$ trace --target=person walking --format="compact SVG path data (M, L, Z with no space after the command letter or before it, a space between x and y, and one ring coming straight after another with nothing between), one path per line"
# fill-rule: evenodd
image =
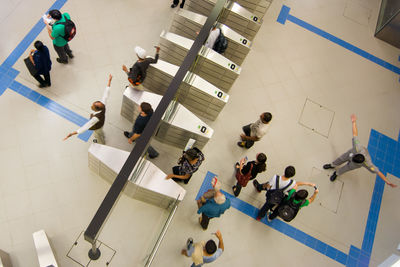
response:
M214 261L221 256L224 250L224 245L222 235L219 229L214 234L218 239L219 243L218 248L214 240L211 239L206 242L202 241L203 242L194 243L192 238L187 239L186 248L182 249L181 254L192 258L193 262L192 267L201 267L205 263L210 263Z
M356 123L357 117L353 114L351 115L353 139L352 140L352 148L350 149L335 160L332 163L323 165L323 169L331 169L336 168L345 163L347 164L338 169L331 175L330 179L332 182L340 175L346 172L363 167L372 173L376 174L387 184L392 187L398 186L389 181L377 167L373 164L369 153L366 147L362 146L358 138L358 132Z
M179 3L179 0L173 0L173 3L171 4L171 8L175 8ZM185 0L182 0L180 6L180 8L183 8L184 6Z
M65 140L76 134L81 134L88 130L94 130L94 138L93 142L103 144L105 144L105 138L103 128L105 121L106 106L109 95L112 78L112 74L109 74L108 82L103 94L101 101L97 101L93 102L91 108L94 112L90 116L90 120L77 130L73 132L68 134L64 139Z
M260 117L256 122L242 127L244 134L240 135L242 141L241 141L236 144L240 147L244 147L248 149L254 145L254 142L259 141L266 133L268 129L269 125L270 122L272 118L272 114L268 112L265 112L260 115Z
M141 135L150 119L153 114L153 110L150 104L146 102L142 102L139 106L138 108L139 110L139 114L136 119L133 125L132 130L131 132L125 131L124 132L124 136L128 139L128 143L131 144L137 140ZM150 145L149 145L147 151L151 159L155 158L160 154Z
M299 184L301 183L297 183L294 188L289 191L287 196L273 211L268 217L269 220L272 220L279 216L285 221L288 222L292 221L296 216L301 208L307 206L312 203L315 199L319 191L316 186L312 183L302 183L309 186L314 187L314 192L312 196L307 200L308 195L308 191L303 189L296 191Z
M67 12L62 14L59 10L54 9L49 11L49 13L47 17L52 19L55 21L52 26L48 19L43 19L47 29L49 37L53 40L53 45L55 50L58 55L57 62L64 64L68 64L68 56L71 60L74 57L70 48L68 42L65 37L66 35L66 28L65 24L71 20L70 16Z
M259 193L263 190L267 190L266 195L266 201L260 210L256 219L260 220L267 214L268 210L272 209L275 205L279 205L284 198L287 192L296 186L296 181L293 179L289 179L295 176L295 168L292 166L287 166L284 171L284 175L274 175L267 183L263 184L259 184L257 180L254 180L253 183ZM300 185L305 185L306 183L299 182Z
M32 75L39 83L38 88L42 88L51 86L50 73L51 68L52 64L50 57L48 48L40 41L39 40L34 43L34 48L35 46L36 50L34 49L30 51L29 55L29 59L32 64L33 64L36 71L36 75ZM44 79L43 79L41 75L43 75Z
M127 74L129 83L131 84L128 86L137 90L143 90L143 88L142 83L143 83L145 79L147 74L147 70L150 64L154 64L157 63L159 56L160 47L159 46L155 46L156 50L156 53L154 58L148 57L146 57L146 51L142 48L138 46L135 47L135 52L138 58L138 59L132 67L128 71L128 68L124 65L122 65L122 70Z
M205 159L204 155L198 148L194 147L183 152L183 153L178 162L179 165L173 167L172 169L173 173L166 176L166 179L172 179L176 182L184 182L186 185L190 180L192 176L198 169L202 163Z
M217 177L216 176L212 178L211 183L212 188L206 191L200 198L196 200L198 207L199 208L205 204L208 199L210 199L214 198L216 192L220 191L221 185L221 184Z
M230 207L230 200L226 198L224 194L222 192L218 191L216 191L213 199L208 199L205 204L198 209L197 213L202 215L199 218L199 222L204 231L205 230L209 227L208 226L210 219L214 218L219 217Z
M247 157L244 158L240 160L240 163L237 162L235 166L236 170L236 175L237 183L232 188L233 192L236 198L240 193L241 189L246 186L249 180L252 180L256 178L257 174L265 171L266 169L266 162L267 158L265 154L263 153L258 153L256 156L256 160L254 161L250 161L245 165L244 166L245 161L246 163Z

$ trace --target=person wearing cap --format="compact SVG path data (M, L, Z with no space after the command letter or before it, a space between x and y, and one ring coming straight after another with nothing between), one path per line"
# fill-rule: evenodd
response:
M142 48L138 46L135 47L135 52L138 58L138 59L129 71L125 65L122 66L122 70L126 73L128 77L128 81L130 82L130 87L131 87L138 90L143 90L143 88L142 84L146 77L147 71L148 68L150 64L154 64L157 63L159 56L160 47L159 46L155 46L156 50L156 53L154 58L148 57L146 57L146 51Z
M101 101L97 101L93 102L91 108L94 112L90 116L90 120L77 130L73 132L68 134L64 139L64 141L70 137L77 134L81 134L89 130L93 130L95 139L92 141L96 143L105 144L105 138L103 130L103 126L105 122L105 117L107 100L109 96L109 93L112 79L112 75L110 73L108 81L107 86L104 91Z
M193 173L197 171L200 166L205 159L204 155L198 148L194 147L195 148L191 148L184 152L178 162L179 166L174 166L172 169L173 173L166 176L166 179L172 179L176 182L183 182L187 184L191 178Z
M236 144L240 147L244 147L248 149L249 148L253 146L255 141L259 141L266 133L268 129L270 121L271 121L272 117L271 113L267 112L265 112L261 114L259 118L256 122L242 127L244 134L240 135L242 141L241 141Z
M372 162L370 155L366 147L362 146L358 138L358 132L356 122L356 117L353 113L351 116L353 137L352 140L352 148L343 154L330 164L323 165L323 169L330 169L338 167L344 163L347 165L342 166L331 175L330 179L332 182L340 175L346 172L363 167L372 173L374 173L380 177L385 183L392 187L396 187L396 185L390 182L385 176Z
M211 183L212 188L205 192L200 198L196 200L197 202L198 208L199 208L205 204L208 199L210 199L214 198L216 192L220 191L221 185L221 184L217 177L216 176L212 178Z
M204 231L208 228L209 220L213 218L220 217L229 207L230 209L230 200L226 198L224 194L220 191L216 191L214 197L214 198L207 200L205 204L198 209L197 213L202 215L199 218L199 222Z
M206 242L202 241L197 243L193 243L193 239L191 238L187 239L186 248L181 250L181 254L192 258L193 262L192 267L199 267L206 263L210 263L216 260L220 256L221 256L224 250L224 245L222 235L218 229L214 234L218 239L219 243L218 248L214 240L211 239Z

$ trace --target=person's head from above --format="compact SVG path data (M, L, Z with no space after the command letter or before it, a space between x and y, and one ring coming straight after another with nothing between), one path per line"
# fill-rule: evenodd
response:
M93 102L93 103L91 107L92 110L96 112L100 111L105 110L105 105L100 101L97 101Z
M153 110L150 104L146 102L142 102L139 107L139 111L144 114L140 114L142 115L149 115L153 113Z
M217 245L216 245L215 241L210 239L211 240L207 241L204 248L207 254L211 255L215 253L217 249Z
M138 46L136 46L134 50L135 50L136 56L137 54L138 59L143 60L146 58L146 50L145 50L142 48Z
M186 151L185 152L185 157L190 161L194 160L198 158L199 158L199 154L197 150L193 148L191 148Z
M265 163L267 159L266 155L263 153L258 153L256 156L256 161L259 163Z
M221 184L217 177L213 177L215 178L212 178L211 183L212 187L217 191L219 191L221 187Z
M216 191L215 196L214 194L214 199L217 204L221 204L225 203L226 199L225 195L221 192L220 191Z
M286 178L290 178L294 176L295 176L295 168L293 166L289 166L285 168L284 175Z
M361 164L362 163L366 160L365 159L364 155L360 154L356 154L352 159L353 162Z
M55 20L57 21L61 19L62 17L62 15L60 11L55 9L51 10L49 12L50 17Z
M295 192L295 194L294 199L298 201L301 201L306 199L308 195L308 191L303 189L300 190Z
M34 43L34 47L39 51L42 51L44 46L42 42L38 40Z
M261 114L260 117L261 121L265 124L267 124L271 121L272 117L272 114L269 112L265 112Z

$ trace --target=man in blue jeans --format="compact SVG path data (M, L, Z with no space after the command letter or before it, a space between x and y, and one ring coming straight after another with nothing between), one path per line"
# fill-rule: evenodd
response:
M140 112L137 118L136 119L131 132L125 131L124 132L124 136L128 138L129 145L130 144L131 144L137 139L140 137L150 119L153 113L153 110L150 104L146 102L142 102L139 107L139 112ZM147 151L149 155L150 158L155 158L160 154L150 145L149 144Z
M220 256L221 256L224 250L224 245L221 232L218 229L215 234L219 241L218 249L214 241L210 239L210 240L206 242L200 242L193 245L193 239L191 238L188 239L186 249L182 250L181 254L188 257L192 257L193 261L192 267L201 267L205 263L210 263L216 260Z

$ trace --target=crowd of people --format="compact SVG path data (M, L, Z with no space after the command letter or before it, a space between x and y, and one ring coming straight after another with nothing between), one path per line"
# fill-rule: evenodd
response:
M238 197L241 191L251 179L257 194L265 190L265 202L259 210L256 220L261 221L265 216L269 222L279 216L287 222L292 221L301 209L314 201L319 191L314 183L294 181L293 177L297 174L294 166L287 166L281 175L276 174L267 181L261 183L261 174L267 170L267 154L259 152L254 160L249 161L246 157L235 163L235 171L236 183L232 188L234 197ZM387 184L392 187L396 186L385 177L373 163L367 149L359 141L355 115L351 115L353 136L352 143L352 148L332 162L324 165L323 169L336 169L329 178L333 182L344 173L362 167L379 176ZM67 64L74 57L68 43L75 35L76 29L68 13L62 13L58 10L50 10L43 20L46 24L47 32L53 43L54 49L58 55L57 62L61 64ZM221 191L221 181L215 176L211 182L211 189L206 192L197 200L197 213L200 214L199 223L203 230L207 230L211 219L220 217L231 205L230 198ZM218 238L218 246L212 239L195 243L192 238L188 239L182 254L192 258L193 262L192 267L197 267L215 260L224 252L224 244L220 230L213 234ZM102 98L91 105L92 113L88 122L78 129L68 134L64 140L88 130L94 131L94 142L102 144L106 143L105 135L102 129L105 123L107 101L110 92L112 77L110 73ZM38 81L40 88L51 86L50 73L52 63L50 59L49 49L40 41L36 41L25 62L34 78ZM179 159L177 165L172 168L172 173L167 175L165 179L172 179L176 182L182 182L188 184L192 176L200 167L205 158L204 153L195 147L185 150ZM132 90L144 90L142 84L145 79L149 65L157 63L159 56L160 47L155 45L156 53L154 58L147 57L144 49L138 46L134 48L138 59L130 69L122 64L122 69L127 75L127 79ZM272 120L272 114L264 111L255 122L242 127L243 132L237 145L242 148L249 149L266 134ZM142 134L153 113L153 108L149 103L143 102L139 106L139 113L133 125L132 130L122 132L130 144L136 141ZM220 32L214 26L205 45L212 47ZM150 158L156 158L159 154L152 146L148 146L148 153ZM310 198L307 189L298 189L303 186L313 187L313 193ZM171 7L176 7L180 2L174 0Z

